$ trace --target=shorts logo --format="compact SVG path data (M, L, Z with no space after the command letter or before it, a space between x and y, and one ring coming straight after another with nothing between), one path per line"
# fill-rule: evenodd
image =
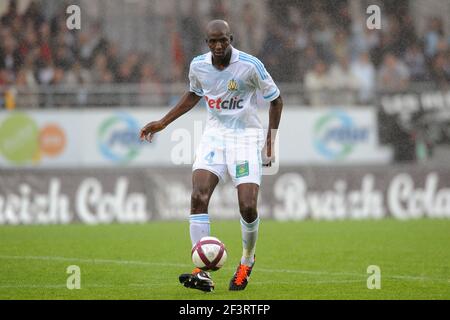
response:
M238 89L238 83L233 79L228 82L228 91L237 91Z
M249 174L249 165L248 161L243 161L245 162L236 164L236 178L239 178L250 175Z

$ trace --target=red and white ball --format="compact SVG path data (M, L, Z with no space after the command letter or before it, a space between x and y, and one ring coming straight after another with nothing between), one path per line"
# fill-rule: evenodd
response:
M192 249L191 254L194 265L199 268L205 271L215 271L221 268L224 264L227 258L227 252L224 244L217 238L208 236L200 239Z

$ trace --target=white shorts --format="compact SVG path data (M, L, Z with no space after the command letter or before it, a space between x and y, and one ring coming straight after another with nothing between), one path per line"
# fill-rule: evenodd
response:
M261 183L262 169L261 152L263 143L260 138L253 136L245 136L221 137L219 138L214 136L204 135L197 149L195 159L193 166L193 170L202 169L209 171L218 176L219 180L226 181L226 173L227 171L232 180L235 187L243 183L254 183L258 185Z

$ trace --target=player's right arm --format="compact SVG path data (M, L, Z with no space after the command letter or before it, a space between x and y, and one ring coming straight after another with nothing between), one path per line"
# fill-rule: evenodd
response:
M186 92L182 97L175 107L174 107L161 119L157 121L153 121L149 123L142 128L140 132L140 139L144 141L144 139L151 143L154 134L164 129L171 123L182 115L191 110L199 101L202 98L193 92Z

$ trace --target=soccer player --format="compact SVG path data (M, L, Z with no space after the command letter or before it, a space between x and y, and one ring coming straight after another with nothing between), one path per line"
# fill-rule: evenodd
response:
M250 274L255 263L255 251L258 234L259 220L257 209L257 201L263 166L270 166L274 159L272 150L281 115L283 105L279 90L260 60L231 46L233 39L228 22L221 20L213 20L208 23L206 33L206 41L210 51L193 59L191 63L189 72L190 90L183 95L180 100L161 120L150 122L141 129L140 138L151 142L154 134L164 129L173 121L190 110L204 97L206 101L208 113L207 123L193 163L193 189L191 197L190 232L192 247L203 237L210 235L210 224L208 209L210 198L219 180L223 180L228 172L237 190L241 218L240 222L242 235L243 253L237 269L229 284L229 290L242 290L246 288ZM186 287L207 291L213 291L214 285L209 273L196 268L192 273L180 275L179 280ZM265 100L270 101L268 134L264 138L263 128L257 114L257 91L261 92Z

